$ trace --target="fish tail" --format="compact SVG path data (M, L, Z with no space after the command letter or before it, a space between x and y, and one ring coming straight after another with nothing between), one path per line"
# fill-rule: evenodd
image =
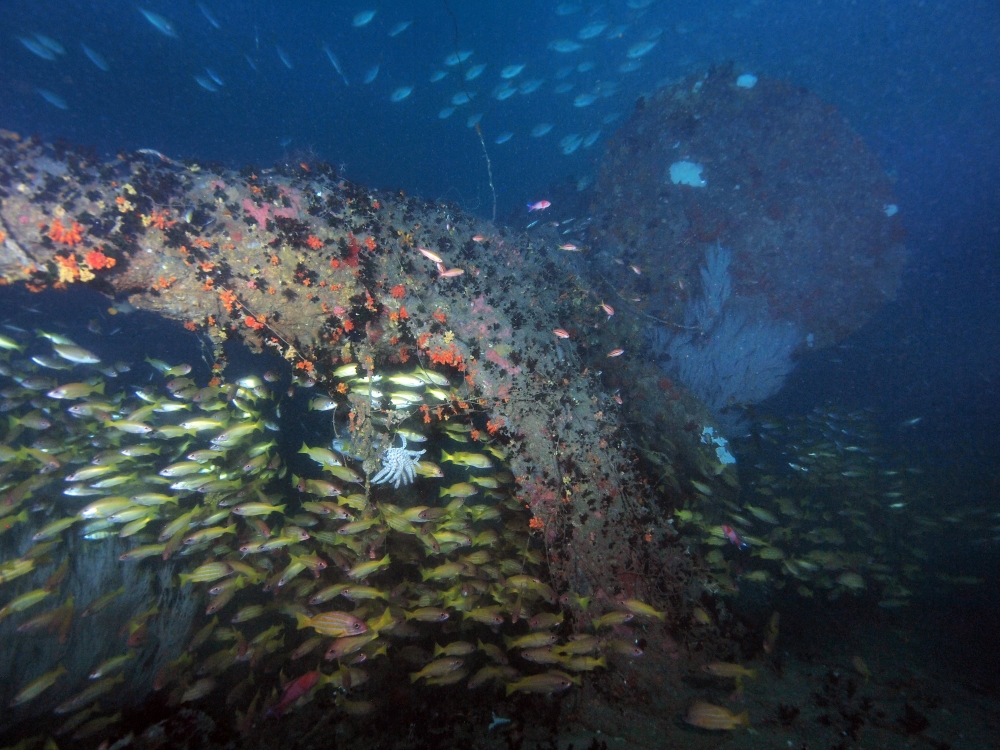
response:
M309 449L307 445L303 442L302 446L299 450L298 453L303 454L307 454L309 453Z
M748 711L744 711L738 715L734 717L734 724L738 726L741 725L745 726L749 726L750 724Z
M297 629L302 629L310 626L311 622L310 618L300 612L295 613L297 624Z
M508 697L517 690L517 683L511 683L506 685L506 696Z

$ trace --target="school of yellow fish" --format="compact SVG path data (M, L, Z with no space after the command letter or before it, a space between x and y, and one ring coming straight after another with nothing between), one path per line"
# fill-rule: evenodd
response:
M332 686L344 711L360 714L374 705L346 697L365 683L380 658L399 659L410 667L412 683L498 688L503 693L558 693L580 683L580 673L607 667L609 654L628 659L643 653L620 626L660 620L665 616L637 599L597 604L569 592L560 597L544 580L543 557L499 443L482 440L467 411L432 425L421 401L447 395L448 376L428 370L360 376L354 365L336 373L353 395L352 440L334 440L336 450L302 445L316 466L315 478L291 476L276 447L280 402L271 381L255 376L201 387L187 376L192 368L149 360L162 379L145 387L119 385L118 371L64 336L44 334L52 343L52 354L21 358L19 343L5 337L0 362L0 408L9 417L0 442L0 621L11 619L20 637L69 638L76 618L102 610L124 591L105 591L88 602L75 602L60 590L78 546L128 542L119 564L146 567L151 577L170 565L170 582L205 611L181 654L158 670L154 684L177 706L228 689L243 732L264 716L290 710ZM154 618L164 616L152 605L108 637L121 639L121 652L74 675L62 663L36 664L19 681L10 711L58 693L66 697L54 709L69 735L80 739L104 731L122 716L100 711L98 702L128 690L122 674L140 652ZM388 409L373 394L382 379L393 391ZM329 399L313 398L311 409L336 411ZM403 440L394 472L388 458L399 437ZM431 441L416 428L434 428ZM444 485L458 470L464 480ZM564 619L573 610L574 629Z
M759 460L741 462L743 494L738 503L718 496L707 484L692 480L692 501L676 512L676 523L684 532L699 537L710 550L706 555L718 593L735 593L741 585L787 587L806 598L822 595L831 600L845 594L872 597L882 609L907 607L917 585L928 581L952 585L975 585L980 579L946 575L930 569L928 548L951 529L980 543L997 530L985 508L964 505L959 498L950 504L922 481L921 468L903 465L885 449L869 415L861 411L843 414L827 409L818 409L797 420L764 422L739 453ZM727 536L724 526L734 532L741 546Z

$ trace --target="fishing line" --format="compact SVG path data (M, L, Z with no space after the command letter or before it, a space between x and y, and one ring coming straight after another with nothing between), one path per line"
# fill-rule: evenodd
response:
M459 30L457 18L451 8L448 0L442 0L445 7L453 22L454 34L454 51L460 75L460 85L469 102L472 98L465 86L465 77L463 67L463 62L459 53ZM491 190L492 198L492 222L496 223L496 213L497 201L491 163L480 124L476 122L474 127L480 141L487 167L489 185Z

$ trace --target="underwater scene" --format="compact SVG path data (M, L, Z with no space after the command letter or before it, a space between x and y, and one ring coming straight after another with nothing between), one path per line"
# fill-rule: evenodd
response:
M1000 9L993 3L606 0L308 2L11 0L0 7L0 656L0 750L491 748L503 750L1000 748L1000 391L1000 117Z

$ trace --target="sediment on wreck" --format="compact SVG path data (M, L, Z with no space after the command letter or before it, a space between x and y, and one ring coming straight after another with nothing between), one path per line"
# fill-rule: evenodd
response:
M113 299L178 321L214 342L217 374L224 376L223 342L236 338L255 351L271 350L283 356L299 375L315 378L350 416L356 439L373 456L365 400L339 387L331 372L346 363L357 363L362 371L383 373L420 363L447 370L461 386L452 401L423 411L425 421L441 420L443 410L466 415L481 440L493 440L508 449L520 496L535 516L532 525L544 541L552 582L558 591L599 598L641 597L668 613L668 630L689 626L686 602L702 593L704 580L698 564L676 540L668 517L686 493L682 484L651 475L633 433L637 428L657 430L657 461L676 467L704 466L712 454L685 425L712 419L692 398L661 399L654 391L627 405L619 404L607 376L634 382L643 372L626 357L608 361L584 331L594 326L592 299L562 255L546 244L493 226L455 208L396 193L369 190L343 180L326 164L295 164L272 170L233 170L174 161L156 152L123 154L112 162L5 133L0 141L0 268L5 283L23 283L32 291L87 283ZM656 419L648 425L627 415L656 402ZM552 332L557 327L574 330L571 340L559 342ZM716 472L708 471L704 481L726 485Z

